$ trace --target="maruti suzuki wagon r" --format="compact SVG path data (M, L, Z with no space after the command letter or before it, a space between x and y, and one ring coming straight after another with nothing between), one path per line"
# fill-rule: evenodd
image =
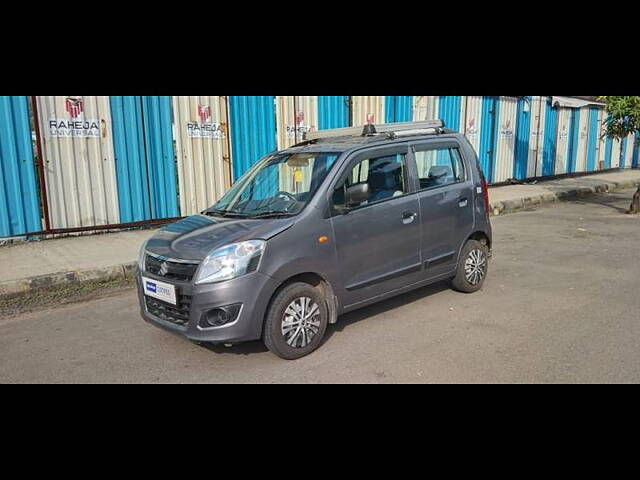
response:
M230 344L261 339L272 352L285 359L297 359L319 347L328 324L335 323L341 314L440 280L450 280L453 288L462 292L476 292L486 279L492 236L489 218L488 191L475 152L463 135L445 128L441 120L309 132L306 140L288 149L269 154L247 171L215 205L200 213L159 229L142 247L139 258L137 282L142 317L149 322L196 341Z

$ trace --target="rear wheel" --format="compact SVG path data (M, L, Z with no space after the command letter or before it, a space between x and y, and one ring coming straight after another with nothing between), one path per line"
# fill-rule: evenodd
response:
M267 314L264 330L264 344L275 354L284 359L297 359L309 354L320 345L328 324L328 311L324 297L320 289L303 282L297 282L288 285L275 295Z
M488 246L476 240L468 240L461 253L456 274L452 281L453 288L461 292L470 293L477 291L482 287L488 271Z

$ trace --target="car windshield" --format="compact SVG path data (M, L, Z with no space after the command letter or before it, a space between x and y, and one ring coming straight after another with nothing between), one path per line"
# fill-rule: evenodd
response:
M307 153L279 154L266 157L239 179L227 193L213 206L206 212L225 216L253 217L286 216L295 215L301 211L311 199L339 155L339 152L309 152Z

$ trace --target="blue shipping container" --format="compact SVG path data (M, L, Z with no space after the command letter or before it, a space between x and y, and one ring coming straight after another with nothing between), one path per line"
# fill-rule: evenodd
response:
M589 110L588 141L587 148L587 154L586 171L594 171L596 168L596 151L599 139L598 138L598 117L599 109L596 107L591 107Z
M557 136L558 118L559 110L557 106L552 106L551 99L548 99L546 104L544 137L543 154L543 161L542 176L554 175L555 171L555 162L557 143Z
M489 96L484 96L482 103L480 142L480 147L478 155L482 171L485 178L488 183L492 183L494 176L494 169L496 153L496 143L498 136L498 129L499 127L497 119L499 114L499 97Z
M13 236L42 230L42 226L39 207L39 197L36 180L30 121L28 105L28 98L24 96L0 96L0 237Z

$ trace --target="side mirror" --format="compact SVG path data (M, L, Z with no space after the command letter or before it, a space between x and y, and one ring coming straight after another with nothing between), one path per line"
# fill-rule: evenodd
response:
M368 183L360 183L350 187L346 189L345 196L345 205L348 207L354 207L358 206L369 198L369 187Z

